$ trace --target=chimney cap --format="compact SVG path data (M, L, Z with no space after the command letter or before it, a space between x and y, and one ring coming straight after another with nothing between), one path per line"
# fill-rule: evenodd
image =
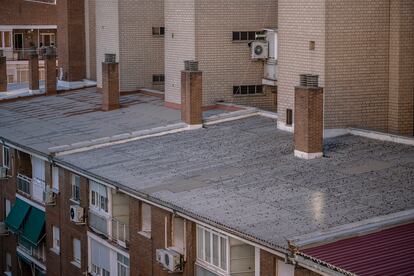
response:
M192 72L198 71L198 61L192 60L187 60L185 61L184 62L184 66L186 71L194 71Z

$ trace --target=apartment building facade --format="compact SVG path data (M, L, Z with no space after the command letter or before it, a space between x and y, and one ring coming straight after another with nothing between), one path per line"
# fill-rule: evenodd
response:
M252 60L249 42L256 39L256 33L260 33L265 28L277 28L278 20L277 1L270 0L250 1L208 1L188 0L184 1L166 0L165 5L165 23L166 27L165 50L165 68L166 73L165 96L167 104L180 106L181 100L180 71L184 69L184 60L198 60L199 68L203 73L203 106L210 106L222 101L250 105L272 110L276 109L276 88L272 86L262 86L262 80L264 76L264 61ZM251 92L240 93L245 90Z
M122 0L112 1L99 1L89 0L89 28L90 36L88 49L89 48L91 52L90 56L93 57L93 46L96 45L96 65L97 83L98 87L102 87L102 76L101 65L104 59L106 53L115 54L120 65L120 89L125 92L130 91L136 91L142 88L147 88L159 90L164 90L164 1L160 0L154 1L147 0L131 1ZM93 40L93 36L96 36L96 44ZM95 66L90 65L91 69ZM96 19L94 23L93 18Z
M391 1L380 0L376 1L337 1L325 0L306 2L300 1L278 0L279 34L278 113L281 127L285 127L288 111L293 109L294 101L294 87L299 85L299 74L314 74L319 76L319 85L325 88L325 129L342 129L348 127L357 127L413 136L413 105L414 43L412 33L414 6L412 1L399 0Z

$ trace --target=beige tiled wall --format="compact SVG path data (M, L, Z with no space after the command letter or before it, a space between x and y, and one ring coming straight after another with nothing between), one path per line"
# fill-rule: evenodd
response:
M296 0L278 0L279 5L278 9L279 15L279 68L278 91L278 111L279 121L283 123L286 122L286 109L293 109L294 105L294 87L299 84L299 75L304 73L309 74L318 74L320 86L324 86L325 76L325 0L314 0L310 1ZM309 45L310 41L315 41L315 50L309 50Z
M164 27L164 0L119 0L119 6L120 66L120 87L121 91L133 91L143 87L164 90L163 85L152 85L152 74L164 74L164 36L152 36L152 27Z
M166 101L180 103L180 76L179 71L183 69L183 60L196 58L200 63L200 68L203 72L203 105L208 106L220 101L248 104L267 108L275 102L273 93L268 92L263 96L257 96L233 97L233 85L260 85L263 77L263 63L252 61L250 57L250 49L247 42L232 42L232 31L258 31L267 27L277 27L277 1L271 0L231 0L227 1L217 0L204 1L200 0L167 0L165 13L167 33L166 42Z
M181 78L181 72L184 68L184 60L193 60L196 58L195 39L195 0L165 0L165 25L166 29L165 44L165 73L166 77L165 86L165 102L180 103L181 99L181 88L180 84Z
M385 131L387 130L388 81L389 29L389 0L372 0L368 1L352 0L343 1L331 0L326 0L326 68L325 103L325 128L341 128L350 126Z
M119 43L118 6L118 0L100 0L96 2L96 43L97 47L96 52L96 61L97 83L98 87L102 87L102 63L104 60L105 53L116 54L118 61L120 52L119 49Z
M409 135L414 135L413 129L414 93L414 2L411 0L392 0L390 8L390 58L389 103L388 123L389 131L395 133Z

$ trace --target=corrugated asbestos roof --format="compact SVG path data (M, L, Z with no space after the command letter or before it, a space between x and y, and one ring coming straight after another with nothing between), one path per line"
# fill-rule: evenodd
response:
M333 227L414 208L414 147L405 145L378 141L350 135L325 140L325 157L317 160L303 160L293 156L293 134L278 130L275 120L257 116L214 125L205 128L161 136L59 157L63 161L112 183L160 201L177 210L193 214L200 218L262 241L270 246L287 248L287 238L329 229Z
M410 276L414 275L414 223L407 224L358 237L350 238L319 246L302 250L301 252L310 257L345 270L360 276Z

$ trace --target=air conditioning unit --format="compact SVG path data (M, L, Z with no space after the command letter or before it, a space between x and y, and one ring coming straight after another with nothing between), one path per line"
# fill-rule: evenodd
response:
M45 192L45 200L44 200L46 205L51 205L55 204L56 198L56 194L51 188L47 186Z
M83 208L78 205L71 205L70 208L70 218L72 222L77 223L84 223L84 208Z
M183 256L179 253L171 249L157 249L156 252L156 259L164 268L170 272L182 272L183 270Z
M8 235L9 232L5 223L6 222L0 222L0 236Z
M7 174L8 170L6 167L0 167L0 179L5 179L7 178Z
M268 58L269 56L269 43L266 41L254 41L251 43L252 59L261 59L263 60Z

